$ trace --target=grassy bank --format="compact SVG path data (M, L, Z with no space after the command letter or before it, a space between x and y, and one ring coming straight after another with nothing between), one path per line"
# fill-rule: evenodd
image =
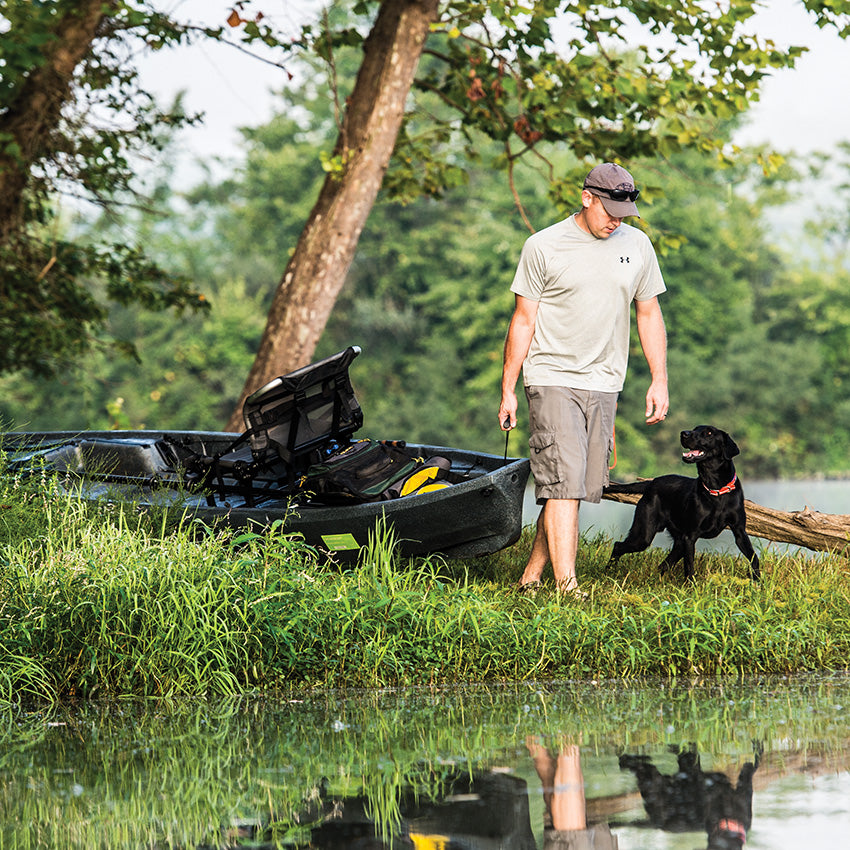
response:
M445 563L438 558L403 563L394 556L391 533L374 542L355 570L328 565L278 526L263 534L213 530L181 516L87 505L66 496L47 497L44 482L24 482L0 476L0 702L31 697L51 701L77 696L232 694L292 686L390 686L399 684L522 679L738 675L846 668L850 652L850 585L844 558L763 555L764 579L753 586L740 559L727 556L700 556L695 587L682 587L678 577L657 578L661 549L624 560L613 574L606 568L611 543L602 537L581 542L579 575L590 599L580 602L545 589L534 598L519 596L511 589L522 569L529 540L492 557L464 563Z

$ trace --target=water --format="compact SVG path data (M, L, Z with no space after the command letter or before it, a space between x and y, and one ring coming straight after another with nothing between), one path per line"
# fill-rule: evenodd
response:
M745 498L762 506L786 511L802 510L806 507L826 514L850 514L850 481L838 480L817 480L781 481L744 481ZM580 510L580 526L582 533L592 536L601 533L614 540L623 538L631 525L635 506L602 499L600 504L582 503ZM699 540L696 551L738 553L731 531L726 530L713 540ZM526 490L523 511L524 524L535 523L540 508L535 504L533 485ZM779 552L795 551L797 547L753 537L753 544L758 552L768 551ZM669 545L670 539L666 532L656 538L654 545L662 548Z
M696 850L710 846L705 822L746 822L749 850L780 850L846 846L850 820L850 676L763 680L740 684L630 686L622 683L534 683L357 693L311 693L278 700L89 704L47 712L0 709L0 848L256 847L445 850L550 850L567 847L626 850ZM666 779L650 783L653 765ZM553 768L560 770L556 783L547 776ZM551 823L562 828L556 835L544 827Z

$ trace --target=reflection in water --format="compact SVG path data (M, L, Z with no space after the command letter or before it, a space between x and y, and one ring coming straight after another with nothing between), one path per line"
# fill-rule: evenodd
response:
M659 829L672 832L707 831L709 850L741 850L752 823L753 774L758 767L761 747L757 747L753 762L746 762L741 769L735 786L726 774L716 771L706 772L702 770L698 753L693 746L677 754L677 771L672 774L662 774L648 756L623 754L619 758L620 767L633 773L637 779L639 789L650 824Z
M850 814L833 800L850 793L849 677L698 687L561 683L362 693L312 693L288 700L236 700L217 703L90 703L48 713L0 707L0 848L231 848L461 850L694 850L700 846L732 848L744 829L749 850L799 850L794 814L815 815L821 846L843 846Z
M538 737L532 737L527 740L528 749L541 782L545 806L544 825L544 846L545 850L617 850L617 842L606 823L588 825L587 818L585 787L579 745L568 739L561 741L555 753L551 752Z
M458 774L447 779L440 794L433 798L423 798L416 788L404 788L399 799L400 824L394 834L386 838L376 835L376 825L367 800L361 797L325 799L324 820L312 830L309 843L301 846L323 850L383 850L390 847L420 850L497 850L502 847L520 850L535 850L535 841L530 826L527 787L522 778L502 773L484 772L476 775Z

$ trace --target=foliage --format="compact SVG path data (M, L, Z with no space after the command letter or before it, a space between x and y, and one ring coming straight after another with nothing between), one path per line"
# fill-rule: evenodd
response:
M353 250L381 181L392 198L406 203L423 193L435 198L464 181L464 165L449 154L452 138L463 144L467 158L474 159L491 143L500 150L491 165L505 173L518 207L524 213L513 175L521 158L550 163L549 191L563 210L575 203L579 179L589 160L666 156L688 148L715 152L726 160L725 139L715 126L740 114L757 95L759 81L769 68L792 65L800 49L779 50L749 35L746 25L755 3L655 3L589 4L456 2L443 4L434 20L436 4L411 7L401 0L386 0L379 4L356 2L354 16L378 9L373 22L362 25L366 38L346 21L338 29L327 16L313 42L333 72L337 51L363 44L362 61L330 155L319 155L329 173L270 306L269 319L239 400L279 372L298 368L313 357L353 258ZM394 74L398 62L373 67L396 50L419 61L422 22L431 20L431 34L423 48L429 60L420 70L406 125L384 120L385 131L363 134L377 100L367 81L379 78L382 95L412 85ZM566 148L578 161L574 171L559 175L551 165L554 149ZM388 135L395 144L394 166L385 174ZM365 180L358 170L360 161L379 165ZM334 241L337 261L330 264L326 244ZM365 155L380 140L380 157ZM404 11L413 7L423 13L406 18ZM334 82L335 103L342 104L339 87ZM848 9L842 0L837 9L842 17ZM239 422L235 411L228 426Z
M495 426L495 411L485 400L497 398L504 336L513 301L508 288L525 234L509 199L502 194L485 165L474 172L468 186L438 202L423 200L406 207L391 206L375 209L374 222L363 234L358 255L321 349L335 348L345 339L361 341L366 357L376 362L368 371L357 364L351 368L370 428L392 428L394 434L415 441L444 443L454 437L456 444L497 450L505 438ZM523 186L533 186L533 175L523 175ZM416 400L413 404L400 403L406 396ZM523 437L514 435L518 451ZM470 208L481 212L470 218ZM537 203L534 212L546 205Z
M531 4L459 0L445 3L425 50L416 86L416 96L384 186L392 198L405 202L417 194L439 195L463 178L453 151L462 142L471 158L481 150L481 136L488 138L501 152L493 165L512 177L516 163L530 159L549 164L549 191L561 210L574 208L578 195L577 185L589 162L609 160L631 162L640 157L665 159L687 149L715 153L720 161L732 163L723 127L757 99L760 80L774 68L792 66L804 50L795 46L784 50L752 33L748 25L759 4L747 1L727 3L595 2L576 4L553 0ZM820 26L834 26L842 36L847 35L850 6L845 0L804 3ZM550 156L564 147L575 157L572 170L556 169ZM759 161L768 172L776 169L776 158L766 151ZM350 44L351 30L344 32Z
M429 40L415 99L386 182L389 196L408 203L423 193L435 198L466 180L465 168L454 156L459 143L473 159L482 153L481 137L495 142L501 149L492 166L508 171L513 189L516 163L530 155L551 161L553 143L570 150L578 162L591 157L633 160L638 154L667 156L688 146L723 151L724 139L706 128L703 116L725 120L741 112L757 94L758 81L769 68L794 64L799 48L782 51L746 32L755 3L596 3L575 6L554 0L530 5L464 1L445 3ZM147 306L197 307L203 303L185 281L148 262L137 244L99 250L73 237L57 238L56 192L70 192L109 206L138 194L128 153L161 148L163 130L196 120L178 107L162 112L141 87L133 58L136 51L177 47L198 36L227 41L224 27L199 27L180 22L141 0L119 0L104 4L53 0L38 4L0 3L0 20L11 35L4 39L4 64L0 81L0 136L4 141L0 171L26 187L18 205L18 191L4 193L12 207L2 215L3 266L20 297L0 316L6 355L0 369L32 368L51 372L90 349L104 329L105 308L117 280L109 267L123 267L122 295ZM340 111L346 83L335 76L341 54L361 46L377 4L362 0L336 9L293 39L275 30L254 3L239 2L229 18L230 30L249 48L268 47L278 63L307 48L330 68L332 93ZM98 26L78 44L71 68L60 69L56 49L65 27L86 9L97 15ZM835 25L843 34L847 10L844 0L808 4L821 25ZM551 192L563 209L575 200L574 173L550 174ZM32 130L36 113L43 119L32 146L24 145L21 116ZM276 242L266 260L285 257L286 246ZM80 303L69 320L62 319L69 299ZM38 113L37 102L51 103L51 111ZM127 256L138 259L134 269L125 268ZM111 285L103 290L98 282L105 274Z
M133 339L117 339L104 334L110 305L128 305L158 312L168 308L200 310L206 307L205 297L184 278L150 259L141 243L128 241L122 232L116 242L93 243L70 231L61 211L85 201L109 210L143 202L143 189L138 178L138 161L161 150L169 133L200 118L185 113L178 99L171 109L162 110L140 84L136 64L138 52L178 46L200 36L222 40L223 28L200 28L177 22L141 0L78 3L65 0L24 4L0 1L0 27L5 30L0 78L0 269L3 278L0 296L0 373L25 369L36 375L57 374L87 352L108 344L124 354L134 355ZM246 34L247 42L257 37L256 27Z
M127 158L134 145L157 148L163 127L197 120L178 109L162 112L148 93L140 88L133 55L143 44L154 50L183 42L190 31L137 0L104 5L91 45L81 45L81 59L75 67L63 70L71 79L62 79L59 71L51 68L63 28L85 10L80 3L59 0L25 5L4 0L0 4L0 19L8 32L4 40L4 61L0 83L0 127L4 128L5 154L17 143L18 124L42 72L51 72L54 78L45 82L44 100L66 102L57 126L49 128L50 139L33 151L15 150L20 166L28 170L28 188L34 205L29 214L34 218L57 188L73 189L104 202L118 190L130 189L134 168ZM123 122L112 120L119 114Z
M680 247L660 257L668 288L662 301L668 328L672 411L665 425L650 429L643 424L643 397L649 379L636 339L617 420L617 479L675 471L679 466L678 431L711 421L732 432L742 449L740 474L763 477L844 473L850 444L844 280L847 256L822 257L802 249L789 257L769 219L773 202L785 202L799 176L789 166L765 178L760 166L761 152L751 152L730 169L696 153L680 153L663 165L652 159L632 164L641 184L658 186L651 203L642 203L643 223L655 241L678 239ZM168 262L189 280L208 280L208 312L175 322L125 309L111 313L111 334L120 339L138 338L139 363L98 353L56 380L3 379L0 420L12 427L45 430L111 426L218 429L229 411L256 346L268 304L269 285L289 245L294 245L322 171L309 157L329 131L329 106L309 91L286 93L279 118L246 133L247 155L245 166L219 185L199 186L185 199L174 196L169 163L151 184L161 209L173 209L168 218L141 212L123 219L145 242L149 256ZM506 440L493 419L501 372L501 348L512 304L508 289L526 230L484 152L479 163L465 165L470 182L438 200L423 198L406 205L378 204L361 238L358 254L317 356L359 343L365 351L352 367L352 379L366 416L364 435L504 452ZM546 195L547 177L524 163L513 175L531 221L541 228L560 215ZM526 452L523 419L508 441L512 455ZM93 224L95 238L114 239L114 224L107 218ZM565 152L558 169L567 171L574 162Z
M302 87L281 92L277 113L264 125L243 130L245 158L230 178L217 184L201 184L186 193L193 231L183 234L173 253L196 264L201 257L215 258L215 263L193 269L195 278L212 281L233 278L245 279L248 296L262 295L266 313L270 299L270 294L294 248L325 175L314 153L328 142L333 130L333 119L327 99L313 90L312 81ZM167 186L169 166L167 159L158 185ZM163 208L168 209L168 198L163 197ZM228 249L222 251L222 239Z
M717 423L732 433L743 450L738 465L743 474L768 478L810 474L840 474L846 467L848 444L841 368L847 357L839 343L846 318L833 311L830 333L811 320L804 307L841 283L833 263L815 259L769 224L774 207L784 203L800 175L787 164L782 175L761 176L757 156L741 157L734 168L720 169L696 155L682 155L670 161L672 168L658 179L664 193L646 212L651 231L677 232L684 241L679 249L660 258L669 292L661 297L668 329L671 411L664 426L647 430L638 424L648 377L635 337L627 382L621 398L618 419L618 455L626 464L617 475L656 475L678 466L678 432L704 422ZM640 166L651 173L657 166L650 161ZM792 331L781 317L794 317ZM637 468L630 459L642 458Z
M33 376L53 375L95 347L109 348L113 356L136 356L136 349L132 339L102 339L101 332L107 321L109 305L136 305L156 312L172 307L179 316L187 309L202 310L207 306L205 298L184 280L168 274L144 255L140 248L117 244L99 247L61 240L48 245L33 234L29 239L10 239L0 246L0 373L18 370L24 365ZM80 280L98 280L98 285L82 286Z
M741 474L768 477L844 470L849 449L840 364L846 364L845 323L837 309L844 297L835 293L831 318L819 326L797 306L824 302L844 279L829 267L804 266L805 255L785 256L767 225L769 202L779 194L773 177L768 191L751 197L734 186L759 186L761 172L756 154L731 169L722 169L705 157L692 153L674 156L663 170L653 161L634 163L634 172L663 191L652 204L643 204L643 223L654 240L676 237L683 244L660 258L669 292L661 298L668 329L672 410L665 424L648 430L643 423L644 395L650 379L634 333L629 375L618 406L616 478L675 471L679 465L678 432L702 422L718 423L734 434L742 448ZM365 375L354 369L356 387L363 383L366 417L394 433L422 434L421 399L429 398L426 439L450 440L500 451L505 440L495 427L493 400L498 399L502 342L511 306L508 290L523 236L505 201L489 195L494 178L481 171L465 191L465 201L480 213L468 223L448 195L432 221L428 205L375 211L377 231L374 244L367 229L339 312L330 325L323 351L350 340L363 341L367 357L379 350L379 362ZM556 217L552 208L542 205L531 214L541 226ZM514 452L524 452L523 421L511 438ZM407 419L398 395L412 392L416 400ZM379 286L382 274L405 299L399 302ZM787 333L777 321L779 306L794 323ZM800 277L806 282L791 295L789 285ZM409 221L406 232L394 239L395 227ZM398 388L386 402L386 388ZM363 321L372 317L374 332Z
M210 311L185 317L180 323L166 321L160 316L139 314L130 310L113 311L110 320L113 331L121 336L138 335L138 361L124 357L110 357L108 352L95 352L60 377L24 379L20 376L0 380L5 395L0 414L7 429L72 430L83 428L161 428L219 430L241 385L244 372L263 321L263 306L259 297L247 295L245 282L236 280L216 286L209 294Z

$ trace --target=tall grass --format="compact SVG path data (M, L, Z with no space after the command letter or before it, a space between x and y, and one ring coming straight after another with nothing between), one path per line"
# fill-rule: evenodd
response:
M346 570L328 563L278 524L265 531L213 529L167 509L141 514L129 506L90 505L46 482L0 476L0 701L124 695L168 696L276 691L290 685L371 687L421 683L577 678L698 677L845 669L850 655L850 587L844 558L763 553L764 580L750 583L743 560L725 556L699 556L696 584L683 586L678 576L657 577L658 549L626 559L612 572L606 567L611 544L603 536L581 541L579 575L590 599L582 602L546 589L530 599L512 591L524 563L531 538L489 558L450 564L438 558L402 561L395 552L392 529L378 529L356 568Z

